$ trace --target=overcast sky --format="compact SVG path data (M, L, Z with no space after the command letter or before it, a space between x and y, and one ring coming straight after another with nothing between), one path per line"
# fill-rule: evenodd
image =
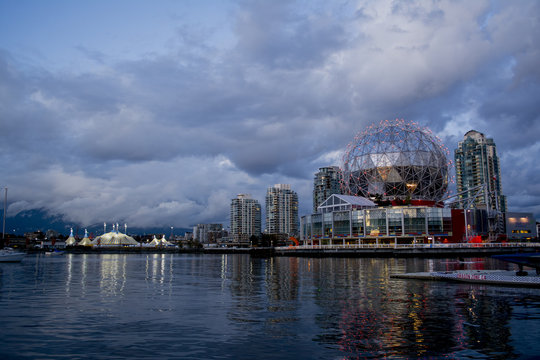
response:
M340 164L341 155L348 143L367 125L386 119L402 118L430 128L447 146L451 155L466 131L474 129L495 140L501 161L503 192L508 198L509 211L533 212L540 220L540 1L313 1L224 1L118 0L114 1L4 0L0 4L0 185L9 187L9 215L38 207L81 226L113 221L135 226L187 227L197 223L220 222L229 225L230 200L240 193L249 193L263 204L267 187L284 182L299 194L301 216L311 212L313 176L319 167Z

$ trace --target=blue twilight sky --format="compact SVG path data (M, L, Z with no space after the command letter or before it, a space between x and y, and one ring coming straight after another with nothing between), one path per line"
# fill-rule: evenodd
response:
M230 200L240 193L250 193L263 204L267 187L277 183L289 183L299 194L301 215L311 212L313 175L320 166L339 165L343 150L357 132L373 122L401 117L428 127L443 140L451 154L467 131L475 128L495 140L501 161L503 189L511 211L533 212L540 220L540 138L540 1L496 1L293 1L283 0L261 1L238 0L202 1L61 1L1 0L0 11L0 185L9 187L9 216L28 209L44 209L68 222L83 226L105 222L126 222L132 226L166 226L185 227L204 222L229 222Z

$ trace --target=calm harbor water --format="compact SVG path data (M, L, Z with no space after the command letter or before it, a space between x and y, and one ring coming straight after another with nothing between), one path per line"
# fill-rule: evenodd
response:
M464 265L450 259L425 259L257 258L246 255L124 254L68 254L61 256L29 255L21 264L0 264L0 359L255 359L357 359L372 358L495 359L534 358L540 354L540 290L412 280L389 279L392 273L434 270L451 270L461 267L483 269L508 269L512 266L492 259L471 259Z

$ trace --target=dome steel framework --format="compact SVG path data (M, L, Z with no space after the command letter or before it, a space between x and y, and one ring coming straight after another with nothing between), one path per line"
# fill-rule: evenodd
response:
M448 150L443 146L441 141L426 128L421 127L415 123L397 119L392 121L386 120L370 126L356 135L354 139L348 146L343 158L342 173L342 190L344 194L374 198L378 200L407 200L440 201L447 192L448 184L448 173L451 163L448 159Z

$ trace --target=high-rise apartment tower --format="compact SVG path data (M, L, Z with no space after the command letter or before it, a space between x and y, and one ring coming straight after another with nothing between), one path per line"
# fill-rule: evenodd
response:
M502 188L500 172L500 165L493 139L484 137L485 135L474 130L467 132L455 151L456 182L458 193L465 192L464 194L460 195L460 199L464 199L469 198L474 195L472 189L478 186L485 184L487 192L484 196L480 196L475 199L476 206L502 212L506 212L506 200L502 193Z
M340 186L341 178L341 174L340 170L338 166L329 166L327 167L321 167L315 175L314 179L313 194L313 213L317 212L318 206L322 203L329 197L333 194L342 194Z
M269 234L287 234L293 236L297 236L298 232L298 194L291 189L289 184L278 184L268 188L266 196L266 225L265 232Z
M239 194L236 198L231 200L230 212L231 222L231 236L237 241L244 242L248 241L253 236L260 237L261 233L261 206L259 202L251 197L249 194Z
M504 214L507 210L506 199L502 192L502 188L500 172L500 165L493 139L484 137L485 135L475 130L471 130L466 133L463 140L458 143L458 147L455 151L456 183L458 196L461 207L469 207L482 208L487 209L489 234L491 240L495 240L498 235L505 232Z

